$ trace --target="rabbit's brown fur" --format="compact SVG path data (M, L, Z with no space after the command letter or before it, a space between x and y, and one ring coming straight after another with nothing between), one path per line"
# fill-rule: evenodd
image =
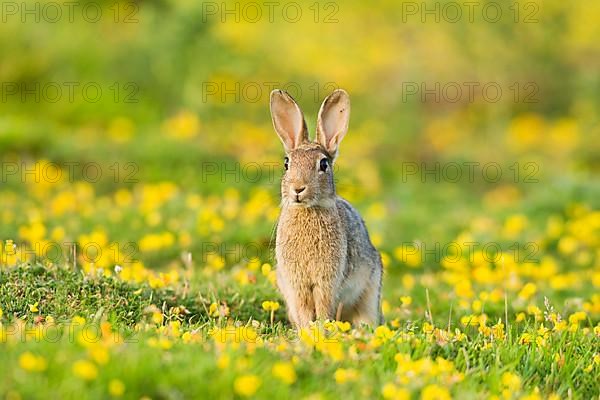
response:
M295 101L285 92L276 90L271 93L271 110L274 126L284 145L287 158L287 170L282 179L281 190L282 197L281 212L277 228L276 251L278 286L285 299L290 320L296 327L303 328L316 319L335 319L337 311L341 309L340 319L356 323L377 324L381 322L380 299L381 295L382 267L380 255L371 243L365 224L358 213L347 201L336 195L331 166L337 155L339 143L347 131L350 107L349 98L345 91L337 90L325 100L319 113L316 142L310 142L303 115Z

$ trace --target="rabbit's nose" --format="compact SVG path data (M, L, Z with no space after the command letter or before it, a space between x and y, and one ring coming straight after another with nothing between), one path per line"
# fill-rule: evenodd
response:
M306 188L306 186L302 186L300 187L296 187L292 190L294 190L296 194L299 194L303 192Z

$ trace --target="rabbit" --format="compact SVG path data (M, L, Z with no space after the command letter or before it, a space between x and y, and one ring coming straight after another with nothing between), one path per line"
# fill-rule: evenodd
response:
M290 322L299 329L308 327L312 321L337 319L350 322L356 326L363 324L375 325L383 323L381 309L381 296L383 268L380 254L372 244L365 224L358 212L349 202L336 195L333 174L333 164L338 154L339 144L347 133L350 113L350 101L347 91L337 89L325 99L318 114L316 141L310 142L304 116L299 106L289 94L281 90L271 91L270 108L274 128L283 144L286 155L284 161L285 170L281 183L281 198L280 213L276 229L275 253L277 285L285 301Z

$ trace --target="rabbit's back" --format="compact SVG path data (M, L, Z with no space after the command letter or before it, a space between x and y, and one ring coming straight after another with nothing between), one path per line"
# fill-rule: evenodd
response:
M349 202L338 196L336 203L345 231L345 235L347 242L346 250L347 248L346 264L343 269L344 275L340 292L339 299L343 304L355 304L360 298L364 291L365 282L369 282L375 285L378 292L381 286L382 266L381 258L379 253L373 245L371 241L365 224L359 213Z
M373 245L370 239L365 223L357 210L346 200L338 196L336 203L344 227L346 232L348 256L348 264L363 264L374 259L380 260L379 253Z

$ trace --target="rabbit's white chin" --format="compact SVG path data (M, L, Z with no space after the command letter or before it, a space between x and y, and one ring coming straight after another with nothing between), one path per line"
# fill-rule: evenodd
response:
M331 208L335 207L335 199L319 199L321 200L304 199L300 201L296 201L291 199L287 199L286 205L290 207L305 208L315 207L326 208Z
M300 200L302 201L291 200L291 199L286 202L288 207L302 208L306 208L314 206L316 204L312 201L308 200Z

